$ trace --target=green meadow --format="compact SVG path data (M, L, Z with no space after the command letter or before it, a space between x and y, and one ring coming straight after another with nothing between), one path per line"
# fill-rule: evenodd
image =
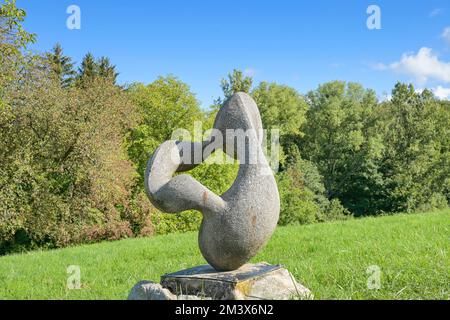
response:
M286 266L293 274L297 280L312 290L316 299L449 299L450 275L449 246L450 209L437 212L355 219L347 221L298 226L279 227L265 249L252 262L265 261ZM196 232L125 240L73 247L51 251L38 251L22 254L0 257L0 299L126 299L130 288L140 280L158 281L161 275L205 263L198 249ZM66 271L72 264L80 267L81 289L71 291L67 287L67 279L72 275ZM373 277L373 268L380 268L380 289L370 289L367 284Z

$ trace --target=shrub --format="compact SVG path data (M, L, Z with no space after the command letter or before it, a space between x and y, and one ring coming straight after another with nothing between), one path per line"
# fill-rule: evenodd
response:
M97 242L104 240L112 241L117 240L124 238L133 237L129 221L109 221L104 225L97 225L84 227L81 233L79 241L84 243Z
M288 167L286 171L279 173L277 177L278 187L280 192L281 210L279 224L284 225L297 223L302 224L335 220L347 219L350 213L343 207L338 199L328 200L325 194L325 188L322 182L323 178L320 175L317 169L311 162L299 159Z
M174 214L170 214L162 213L158 212L152 215L152 222L155 227L156 234L181 233L198 230L202 220L202 217L200 213L196 211L187 211L180 213Z
M30 245L59 247L83 240L86 233L91 240L114 239L132 235L132 226L126 219L131 216L132 206L143 202L136 198L134 205L132 192L137 178L132 163L128 160L123 147L124 135L134 123L136 115L134 107L122 90L108 81L98 78L84 88L72 87L64 90L48 75L45 63L29 68L21 80L10 82L4 91L4 100L8 108L3 107L5 125L0 128L0 160L2 164L0 171L0 243L15 243L19 234L25 233Z
M434 211L447 208L449 204L447 198L444 194L438 193L433 193L432 195L426 202L419 205L417 211L422 212Z
M320 210L318 205L314 201L314 195L310 190L298 186L292 176L291 176L286 172L279 174L277 178L278 186L280 194L281 206L279 225L298 224L304 224L316 222Z

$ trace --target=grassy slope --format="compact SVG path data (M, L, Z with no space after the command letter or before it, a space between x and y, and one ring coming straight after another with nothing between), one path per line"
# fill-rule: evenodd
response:
M412 299L448 299L450 284L449 238L450 210L418 215L401 215L377 218L368 218L343 222L279 228L265 249L253 260L284 264L298 280L310 288L318 299L359 299L363 298ZM138 281L144 279L158 281L161 274L205 263L197 247L196 233L189 233L89 245L46 252L37 252L0 258L0 298L25 299L126 299L129 289ZM70 265L79 265L81 269L82 290L66 290L66 268ZM382 288L378 290L369 290L366 285L368 277L365 270L371 265L378 265L382 272L381 278Z

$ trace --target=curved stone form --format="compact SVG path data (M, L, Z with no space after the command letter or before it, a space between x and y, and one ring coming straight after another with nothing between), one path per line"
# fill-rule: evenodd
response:
M271 236L278 222L280 207L279 195L275 179L262 150L262 124L258 108L252 98L244 93L237 93L228 99L217 115L214 126L216 133L222 134L223 140L213 133L209 139L201 143L166 141L158 148L149 160L145 177L146 191L151 202L163 212L174 213L192 209L201 211L203 218L199 234L199 244L201 252L207 262L217 270L222 271L236 270L249 261L266 243ZM230 156L239 161L239 170L237 178L229 190L222 195L218 196L189 175L183 174L174 176L175 173L191 170L217 149L221 149ZM236 138L231 133L246 132L244 147L240 148ZM195 148L201 149L203 155L199 161L193 161ZM189 154L189 161L185 160Z

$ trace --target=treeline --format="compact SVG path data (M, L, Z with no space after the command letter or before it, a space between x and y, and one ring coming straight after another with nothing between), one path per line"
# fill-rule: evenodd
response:
M264 82L256 84L237 69L221 82L223 94L208 111L203 110L188 85L173 76L161 77L149 85L137 83L124 87L116 84L116 67L105 57L98 59L87 53L77 70L71 58L65 55L59 44L43 56L28 53L25 46L36 39L21 27L25 14L12 0L5 2L0 11L0 254L37 247L60 247L73 244L192 230L199 228L201 217L198 212L187 212L175 215L162 214L152 207L143 191L143 176L148 158L160 143L171 138L174 129L183 128L193 131L195 121L202 121L205 129L211 128L217 111L225 99L235 92L242 91L250 93L258 103L265 129L281 129L281 170L276 174L282 202L280 225L310 223L385 213L427 211L448 206L450 201L450 102L437 100L430 91L416 92L413 86L399 83L394 87L390 101L378 101L374 91L357 84L338 81L327 83L304 95L287 86ZM230 187L237 174L237 164L222 165L206 163L193 170L191 175L220 195Z

